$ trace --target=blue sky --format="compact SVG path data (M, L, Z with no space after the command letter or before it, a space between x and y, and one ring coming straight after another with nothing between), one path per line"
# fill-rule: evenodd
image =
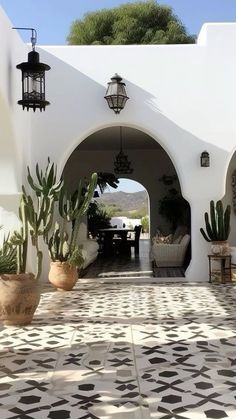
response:
M69 32L71 23L76 19L82 18L85 13L91 11L118 6L122 4L135 1L123 0L104 0L100 1L96 0L42 0L38 1L32 0L0 0L1 5L12 22L13 26L28 27L33 27L37 30L38 36L38 44L52 45L57 44L61 45L66 44L66 38ZM236 21L236 0L168 0L164 1L160 0L158 4L167 4L171 6L176 14L181 20L190 34L198 34L203 23L208 22L219 22ZM122 180L121 185L118 189L128 192L143 189L139 184L133 185L126 181ZM21 36L25 42L30 42L30 34L22 31Z
M66 36L68 36L70 25L75 19L80 18L87 12L97 10L103 8L109 8L133 1L125 0L44 0L37 1L32 0L0 0L1 5L12 22L16 26L21 26L34 27L38 32L38 44L66 44ZM190 33L197 34L204 22L228 21L236 21L236 0L160 0L159 4L167 4L173 7L175 12L183 22ZM28 41L30 37L22 32L22 37Z

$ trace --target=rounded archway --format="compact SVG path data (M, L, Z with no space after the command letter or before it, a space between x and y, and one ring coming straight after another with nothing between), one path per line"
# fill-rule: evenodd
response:
M176 169L168 154L160 144L154 139L142 131L130 127L122 126L123 137L123 141L122 145L124 153L127 155L132 167L132 172L122 175L127 179L139 182L148 192L150 203L150 223L151 227L150 234L151 238L156 235L157 229L164 235L168 235L173 232L179 225L184 224L190 233L190 209L189 205L182 196L180 183L178 178ZM81 142L69 157L63 171L63 177L66 183L71 190L76 189L77 179L81 179L88 180L92 172L101 172L114 173L114 163L116 156L120 150L120 126L112 126L114 127L105 128L94 133ZM190 262L190 255L188 262Z

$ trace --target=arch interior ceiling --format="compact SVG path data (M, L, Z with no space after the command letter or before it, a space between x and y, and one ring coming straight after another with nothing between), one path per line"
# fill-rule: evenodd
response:
M95 133L86 138L78 147L81 150L104 150L102 149L111 150L115 150L119 149L120 145L120 133L119 126L116 127L106 128ZM127 127L123 127L122 130L123 143L123 147L125 150L134 149L160 149L161 145L148 135L136 129Z

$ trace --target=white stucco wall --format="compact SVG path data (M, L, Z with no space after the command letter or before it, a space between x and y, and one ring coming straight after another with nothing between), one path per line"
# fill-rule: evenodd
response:
M12 30L12 25L8 18L0 6L0 33L1 49L0 72L0 153L0 225L4 225L4 229L0 231L0 242L4 234L18 226L18 206L21 187L24 177L26 162L28 165L30 158L30 115L22 111L17 102L21 97L21 73L16 69L16 65L27 58L28 47L22 42L16 30Z
M45 113L27 114L16 108L15 101L18 95L19 83L14 66L18 62L25 60L26 47L21 44L16 34L12 35L11 27L1 12L1 41L3 37L4 53L0 70L0 86L5 85L5 91L1 86L1 96L6 107L5 111L12 122L9 126L9 138L13 138L19 150L21 138L30 130L31 158L33 166L37 160L41 164L45 164L48 155L57 163L61 173L71 152L90 134L106 127L120 125L136 128L148 134L161 144L173 161L179 177L183 195L190 202L192 214L192 261L187 273L187 278L194 280L207 280L207 254L210 246L202 239L199 230L203 223L203 212L208 209L210 199L220 199L224 194L226 173L236 142L236 109L235 105L236 89L235 75L236 71L236 24L205 24L196 45L94 46L43 46L38 49L42 61L48 63L52 69L46 76L47 98L51 103ZM130 99L120 115L116 115L108 108L104 98L106 84L116 71L124 78ZM211 168L201 168L199 163L200 153L206 149L210 154L211 160ZM13 100L10 108L6 94L7 89L13 92ZM15 156L18 152L12 147L12 166L18 167ZM9 62L12 78L6 78Z

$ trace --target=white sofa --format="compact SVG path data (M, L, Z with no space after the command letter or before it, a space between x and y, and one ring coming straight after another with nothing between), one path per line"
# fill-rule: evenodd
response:
M78 244L83 246L82 247L82 253L84 260L84 262L82 266L82 269L84 269L90 264L96 260L98 254L98 250L99 246L96 240L88 238L87 235L87 226L85 223L81 223L79 230L78 237Z
M179 267L183 266L185 256L188 245L190 241L190 234L185 234L181 240L179 244L176 244L154 243L151 248L151 257L155 262L157 267Z

